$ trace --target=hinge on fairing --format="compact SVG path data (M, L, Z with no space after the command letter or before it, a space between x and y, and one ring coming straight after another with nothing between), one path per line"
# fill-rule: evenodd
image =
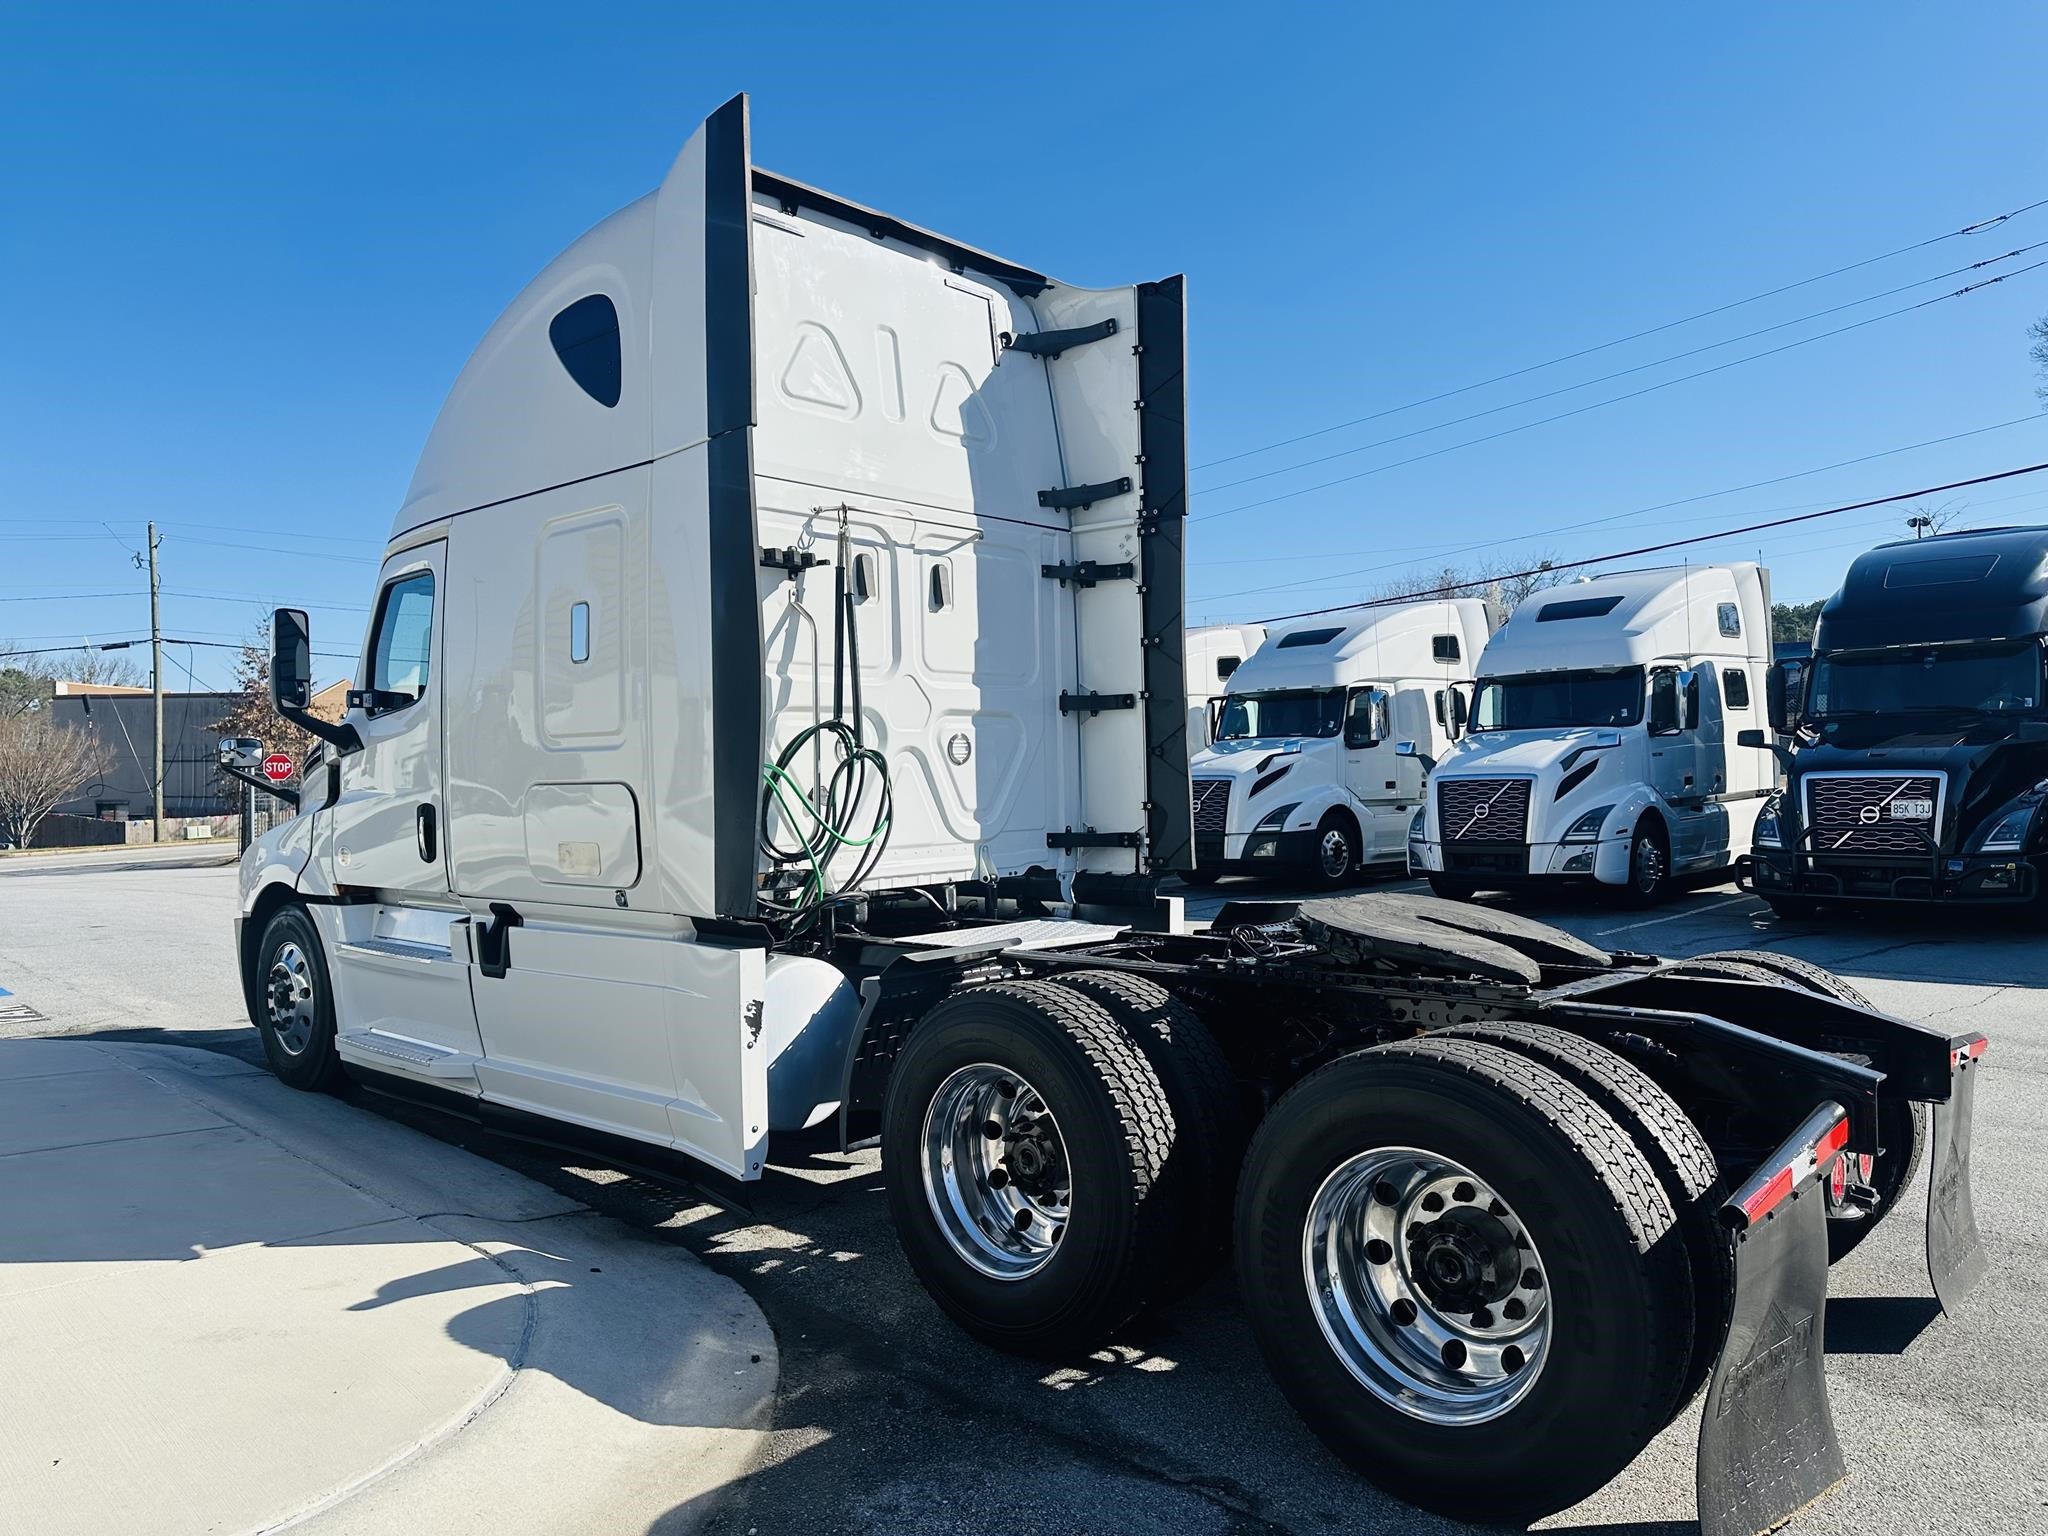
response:
M1122 477L1115 480L1069 487L1042 489L1037 494L1037 501L1042 508L1063 510L1084 509L1112 496L1128 493L1133 488L1130 477Z
M1062 714L1086 713L1093 716L1106 711L1136 708L1137 695L1133 693L1072 693L1062 690L1059 696L1059 709Z
M1007 349L1051 359L1059 357L1064 351L1112 336L1118 332L1118 321L1112 317L1091 325L1066 329L1004 336L1004 344Z
M762 546L760 553L760 566L765 568L782 570L791 576L818 565L828 565L829 561L824 560L811 551L788 547L778 550Z
M1135 565L1131 562L1107 564L1089 560L1075 562L1041 565L1042 577L1058 580L1063 586L1070 582L1079 587L1093 587L1102 581L1135 579Z

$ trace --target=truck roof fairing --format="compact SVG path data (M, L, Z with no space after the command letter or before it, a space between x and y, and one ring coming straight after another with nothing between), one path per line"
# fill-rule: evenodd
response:
M1903 645L1988 641L2048 634L2048 527L2032 526L1965 532L1885 544L1859 555L1819 614L1814 651L1875 649Z

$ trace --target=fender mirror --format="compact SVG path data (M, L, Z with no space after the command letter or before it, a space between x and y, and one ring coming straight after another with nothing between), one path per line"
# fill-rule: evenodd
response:
M264 755L264 746L260 739L252 737L223 737L218 740L217 761L221 767L254 770L259 766Z

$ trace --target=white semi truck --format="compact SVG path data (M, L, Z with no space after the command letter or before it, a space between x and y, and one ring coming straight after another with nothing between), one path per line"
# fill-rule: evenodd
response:
M1768 750L1738 744L1740 732L1764 724L1772 654L1768 573L1753 563L1651 569L1608 575L1531 596L1489 642L1480 661L1468 732L1435 762L1427 804L1413 818L1407 857L1441 897L1470 897L1477 889L1522 889L1533 883L1590 882L1633 904L1654 904L1682 877L1729 868L1748 848L1756 815L1776 786L1776 765Z
M1186 669L1190 750L1206 745L1213 739L1213 728L1227 682L1239 666L1258 649L1265 639L1265 626L1257 624L1221 624L1188 628L1185 632L1183 648Z
M743 97L693 135L658 190L583 235L512 303L456 380L393 527L345 719L312 716L306 615L275 614L271 680L279 712L319 737L297 814L242 860L237 955L250 1014L275 1073L306 1090L355 1083L745 1199L777 1153L879 1140L891 1215L914 1273L965 1331L997 1347L1072 1357L1234 1254L1249 1317L1277 1379L1314 1429L1369 1477L1423 1506L1473 1518L1528 1518L1572 1504L1613 1475L1708 1381L1698 1479L1707 1536L1762 1530L1841 1475L1820 1366L1827 1260L1851 1224L1828 1220L1814 1191L1842 1178L1842 1148L1889 1163L1915 1148L1880 1142L1878 1105L1931 1103L1931 1267L1950 1306L1981 1265L1965 1175L1976 1035L1954 1036L1873 1013L1831 976L1767 956L1666 962L1605 952L1512 916L1411 896L1235 906L1198 931L1152 888L1190 860L1180 585L1184 498L1182 283L1086 291L753 165Z
M1324 887L1337 887L1372 865L1399 865L1405 857L1410 822L1423 797L1423 769L1415 754L1397 755L1397 740L1420 741L1431 755L1447 750L1457 727L1457 684L1469 678L1491 630L1486 605L1474 598L1359 607L1277 629L1230 677L1211 744L1191 761L1197 884L1231 873L1294 876Z

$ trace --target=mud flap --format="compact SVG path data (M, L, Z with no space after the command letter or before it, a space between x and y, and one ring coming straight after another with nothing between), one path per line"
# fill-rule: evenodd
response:
M1734 1297L1726 1336L1707 1392L1697 1453L1696 1484L1701 1536L1753 1536L1776 1527L1829 1490L1846 1475L1829 1408L1824 1375L1824 1324L1828 1253L1821 1183L1847 1140L1846 1111L1832 1102L1821 1105L1730 1199L1721 1212L1733 1250Z
M1926 1234L1926 1256L1931 1285L1945 1313L1954 1316L1963 1297L1986 1275L1987 1260L1974 1218L1969 1176L1976 1070L1987 1042L1980 1034L1958 1043L1952 1049L1953 1072L1949 1101L1931 1105L1931 1162Z

